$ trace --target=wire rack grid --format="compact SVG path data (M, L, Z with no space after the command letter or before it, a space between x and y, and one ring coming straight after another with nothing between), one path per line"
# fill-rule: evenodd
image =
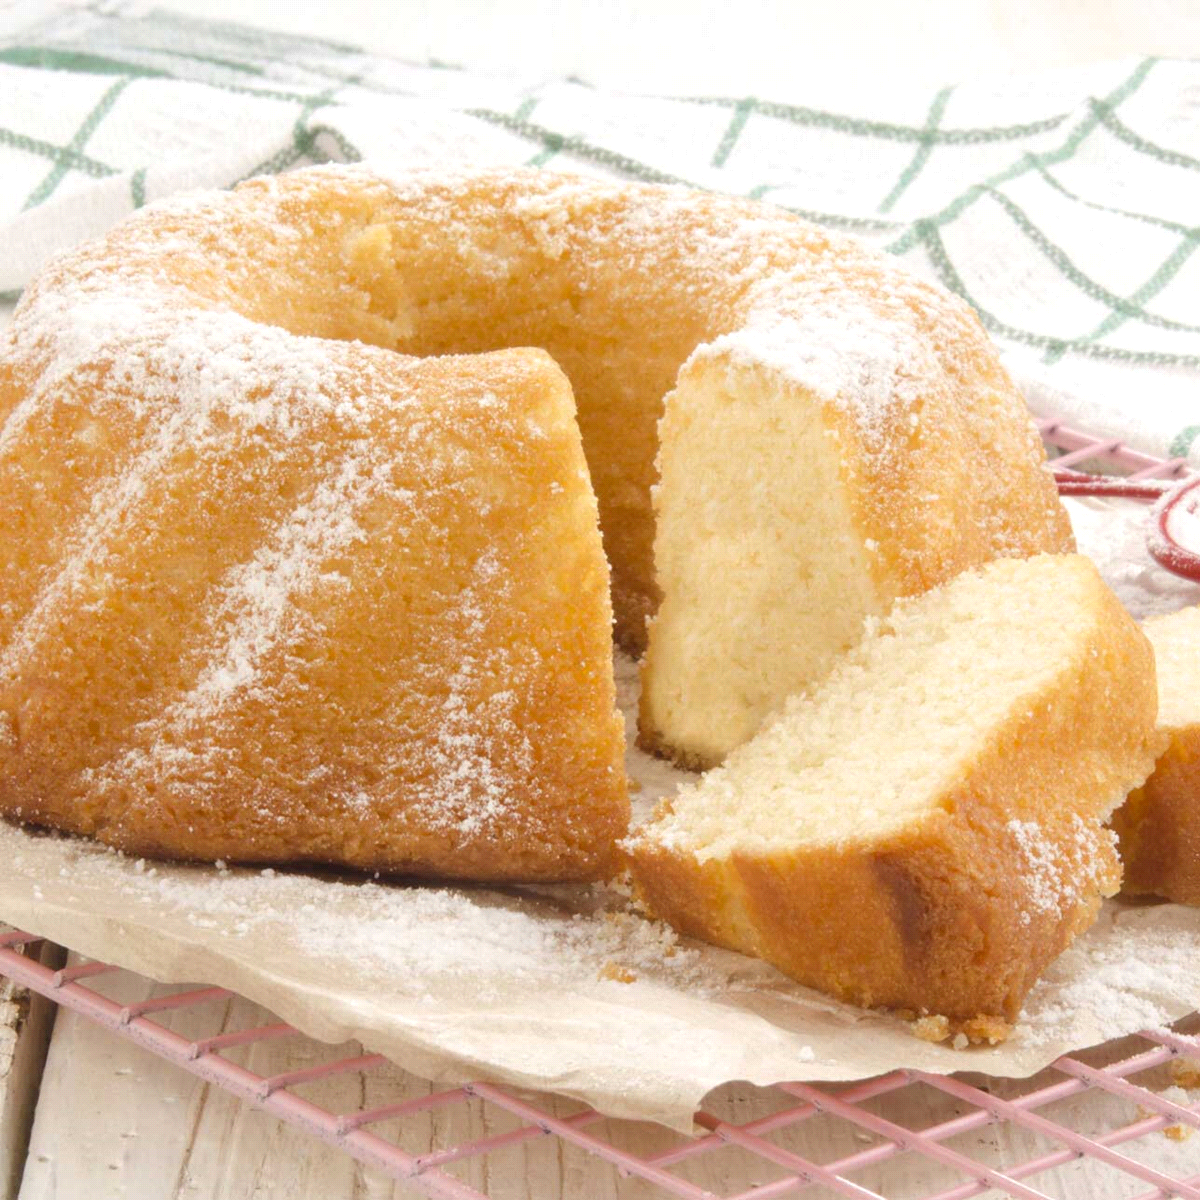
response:
M1176 1155L1178 1170L1163 1169L1163 1155L1142 1153L1150 1138L1168 1136L1182 1146L1200 1127L1200 1101L1170 1084L1172 1079L1200 1087L1200 1019L1192 1018L1171 1029L1150 1029L1105 1048L1062 1057L1025 1086L973 1076L941 1076L907 1069L848 1085L777 1084L768 1111L745 1121L719 1112L717 1102L696 1113L694 1134L647 1152L600 1133L612 1125L589 1107L562 1116L559 1105L482 1081L350 1111L337 1111L298 1093L308 1085L353 1073L367 1073L388 1067L386 1058L358 1050L288 1072L264 1075L226 1056L232 1050L304 1035L276 1019L194 1040L168 1027L169 1016L234 997L220 987L190 987L128 1003L102 994L104 978L131 974L101 962L79 962L56 970L24 951L41 939L17 930L0 935L1 975L356 1158L411 1187L413 1194L450 1200L488 1200L487 1194L455 1175L455 1167L537 1139L554 1138L646 1185L641 1194L697 1200L759 1200L798 1195L890 1200L878 1170L908 1155L927 1165L930 1186L905 1200L963 1200L980 1195L1038 1200L1076 1194L1056 1174L1085 1159L1105 1167L1119 1183L1106 1193L1133 1200L1200 1200L1200 1137L1192 1154ZM1154 494L1192 477L1185 460L1161 460L1050 420L1039 422L1039 432L1058 456L1053 463L1061 490L1104 493L1103 488L1065 483L1120 477L1129 484L1147 483ZM508 1129L414 1153L377 1131L423 1114L448 1110L476 1101L508 1114ZM687 1164L733 1147L774 1174L750 1187L718 1194L686 1178ZM824 1161L806 1155L781 1137L823 1118L851 1129L860 1148ZM997 1164L979 1157L967 1135L1004 1127L1021 1132L1034 1151ZM922 1086L935 1094L942 1107L933 1122L915 1129L896 1116L898 1098ZM1106 1104L1103 1128L1081 1127L1063 1104L1082 1098ZM1085 475L1077 469L1085 463L1107 475Z

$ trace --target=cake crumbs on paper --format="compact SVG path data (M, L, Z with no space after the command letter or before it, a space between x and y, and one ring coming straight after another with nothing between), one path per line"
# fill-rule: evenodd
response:
M1191 1108L1194 1099L1181 1086L1171 1086L1156 1094L1162 1099L1180 1107ZM1178 1122L1164 1127L1161 1131L1163 1136L1173 1141L1182 1143L1190 1139L1196 1130L1191 1126ZM1159 1112L1143 1105L1137 1105L1136 1110L1140 1119L1147 1119L1162 1116Z
M949 1039L951 1032L950 1020L945 1016L940 1014L931 1014L918 1017L910 1022L913 1035L922 1040L933 1043L939 1043Z
M963 1022L962 1031L967 1037L972 1045L984 1044L997 1045L1007 1040L1013 1032L1014 1027L1012 1023L998 1016L990 1015L980 1015Z
M1200 1062L1182 1058L1175 1058L1170 1063L1170 1074L1175 1085L1185 1089L1200 1089Z
M599 973L599 979L628 984L636 982L638 977L631 969L614 962L610 961L603 964Z
M638 916L619 889L600 884L583 887L489 889L352 880L267 868L177 866L161 873L112 848L72 841L71 879L81 886L116 894L156 916L237 944L265 938L304 946L305 952L333 962L352 959L357 969L377 979L382 973L397 981L396 992L424 1004L464 995L486 1002L545 988L582 991L598 982L665 986L698 996L723 994L729 986L729 966L708 961L701 950L685 943L671 926Z
M1014 1028L1010 1023L997 1016L980 1015L963 1021L953 1021L943 1014L924 1014L918 1015L902 1011L895 1014L908 1022L914 1035L922 1040L933 1043L949 1042L954 1050L966 1050L969 1046L982 1044L995 1045L1008 1039Z
M1200 1088L1200 1062L1195 1062L1189 1058L1171 1058L1171 1079L1179 1087Z

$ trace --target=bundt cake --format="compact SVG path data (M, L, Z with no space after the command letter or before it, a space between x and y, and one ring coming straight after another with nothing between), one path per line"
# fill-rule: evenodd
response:
M1088 561L1080 556L1045 556L991 563L917 598L903 600L809 695L791 699L781 714L723 764L669 800L628 842L634 880L650 911L691 935L762 957L799 981L857 1003L935 1012L959 1022L1014 1018L1036 975L1096 916L1101 896L1115 892L1121 876L1113 836L1103 826L1130 789L1147 777L1159 749L1153 657L1148 642Z
M1124 868L1123 890L1130 894L1154 894L1183 904L1200 905L1200 606L1147 620L1142 627L1156 654L1160 727L1169 741L1145 785L1133 792L1113 820Z
M581 877L601 870L626 812L608 655L609 623L592 488L608 555L617 641L636 652L647 646L641 731L647 743L685 762L710 763L750 735L786 695L816 680L889 602L993 557L1071 548L1070 531L1022 404L967 306L855 243L759 203L534 172L418 172L390 177L365 167L313 168L147 207L104 237L55 259L31 285L0 345L0 519L8 536L0 604L0 811L93 834L132 849L206 857L315 859L475 878ZM517 347L543 346L571 380L585 467L566 384L546 356ZM667 392L655 542L658 425Z

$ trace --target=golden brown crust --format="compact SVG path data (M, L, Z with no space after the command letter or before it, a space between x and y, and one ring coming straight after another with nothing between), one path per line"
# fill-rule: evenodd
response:
M1120 851L1125 867L1124 891L1136 895L1156 895L1179 903L1200 905L1200 607L1191 607L1147 620L1143 627L1156 652L1159 695L1159 724L1169 742L1146 785L1133 792L1111 823L1120 840Z
M0 522L10 534L2 560L4 608L0 618L0 813L92 836L132 853L206 860L334 863L398 873L483 880L587 880L606 876L628 819L622 723L614 707L607 572L567 381L543 351L513 349L473 360L468 376L454 360L415 360L348 343L308 356L294 343L252 342L285 376L294 355L306 368L297 393L272 393L266 410L252 396L130 378L154 349L137 343L112 349L114 368L104 377L85 364L7 434L0 478ZM218 371L244 350L239 326L221 325L227 344L210 331L209 360Z
M665 598L653 620L642 672L639 731L642 744L682 766L714 767L792 695L814 686L858 637L866 619L885 613L897 598L917 595L994 559L1074 551L1073 534L1028 411L974 313L882 258L838 259L837 282L800 304L785 293L777 297L781 326L747 327L698 350L685 362L660 422L660 486L655 496L657 580ZM695 598L709 594L712 563L693 546L699 515L712 545L738 544L744 557L724 550L722 564L747 600L738 615L742 637L712 638L710 614ZM746 411L745 425L775 430L771 443L747 454L743 444L755 434L739 427L717 454L745 463L740 487L710 482L720 464L702 465L711 420L722 421L726 406ZM796 514L797 489L818 476L830 519L822 534L783 519L777 540L750 537L778 514ZM695 701L714 679L727 696L718 721L697 721ZM793 609L763 583L773 569L789 573L804 601ZM816 542L839 546L839 564L854 562L853 575L835 582ZM751 644L756 629L772 630L775 652ZM815 424L825 434L820 451L806 440ZM746 672L743 664L767 659L775 669ZM783 643L805 647L793 659Z
M1015 553L1029 530L1033 550L1066 548L1070 533L1047 480L1028 475L1041 447L988 339L966 305L850 239L837 237L770 205L647 185L612 184L535 171L419 172L388 182L366 169L331 167L296 171L192 202L144 210L96 243L58 259L30 289L30 299L83 279L145 287L154 304L224 308L300 335L364 342L416 355L468 353L520 345L545 347L571 379L610 562L618 640L634 652L645 648L647 618L657 606L651 498L662 400L695 348L741 326L751 311L852 299L895 315L936 361L935 379L918 379L928 420L914 430L907 408L896 411L885 442L907 451L896 488L883 487L881 499L862 489L864 537L894 520L886 495L920 496L920 484L945 493L947 520L928 547L919 517L913 535L901 537L908 579L895 594L910 594L957 569L955 560L939 564L940 546L966 541L959 566L986 560L963 527L979 512L1014 522ZM979 533L994 553L1002 528ZM1020 493L1026 511L1016 512L1012 494Z
M852 1002L943 1014L955 1022L994 1017L1012 1021L1039 972L1096 916L1101 895L1115 892L1121 872L1111 841L1095 833L1117 802L1148 773L1162 740L1153 728L1157 703L1151 647L1117 601L1096 579L1097 614L1091 641L1034 706L1007 719L958 781L941 796L936 814L884 841L802 848L769 856L734 852L729 858L701 863L689 852L668 850L648 836L635 842L631 863L635 883L649 910L688 934L762 957L799 981ZM1025 830L1035 826L1040 840L1031 865Z
M649 754L670 762L680 769L697 773L704 772L717 764L708 757L688 750L668 742L657 728L643 690L639 705L639 716L636 743L638 748Z
M1133 895L1157 895L1181 904L1200 905L1200 726L1170 731L1170 743L1143 787L1135 791L1113 818L1112 826L1117 835L1124 869L1123 891Z

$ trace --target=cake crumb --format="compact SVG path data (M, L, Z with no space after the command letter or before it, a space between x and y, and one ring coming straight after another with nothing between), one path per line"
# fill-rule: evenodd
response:
M996 1045L1008 1040L1013 1030L1013 1024L998 1016L980 1015L963 1022L962 1029L972 1044L986 1043L990 1045Z
M912 1032L920 1039L933 1043L943 1042L950 1036L951 1030L950 1022L946 1016L938 1014L921 1016L911 1023Z
M932 1043L949 1042L954 1050L963 1050L972 1045L986 1044L995 1045L1006 1040L1011 1034L1013 1026L1002 1018L988 1015L980 1015L963 1021L953 1020L942 1014L916 1014L908 1010L896 1010L896 1015L909 1023L913 1033L919 1038Z
M0 749L10 749L15 748L17 741L13 717L6 711L0 710Z
M610 961L604 964L599 973L599 978L603 980L609 980L625 984L631 984L637 981L637 976L635 972L614 962Z
M1187 1089L1200 1089L1200 1063L1181 1058L1176 1058L1170 1062L1170 1074L1175 1085Z
M1193 1098L1180 1086L1171 1086L1158 1093L1160 1098L1180 1107L1190 1107ZM1168 1139L1178 1142L1188 1141L1195 1131L1191 1126L1181 1123L1165 1126L1160 1132ZM1137 1104L1136 1109L1139 1118L1144 1119L1160 1116L1159 1111Z

